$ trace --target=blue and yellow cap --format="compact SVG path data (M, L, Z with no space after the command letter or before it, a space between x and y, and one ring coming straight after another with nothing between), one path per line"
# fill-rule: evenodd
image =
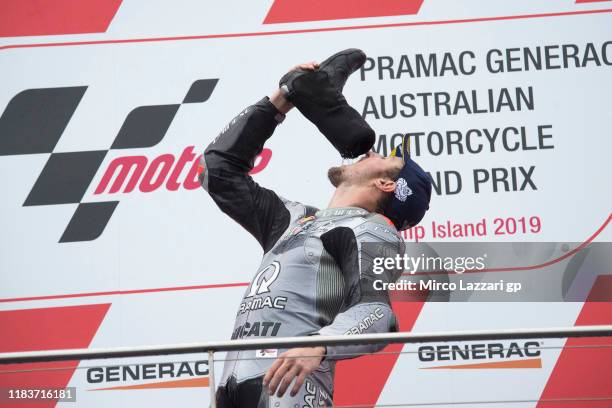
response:
M431 196L432 184L431 177L415 162L410 158L410 141L408 136L405 136L402 144L394 148L390 155L403 158L404 165L396 181L396 187L394 193L386 204L384 211L384 215L390 219L398 230L401 231L417 225L422 219L429 208L429 204Z

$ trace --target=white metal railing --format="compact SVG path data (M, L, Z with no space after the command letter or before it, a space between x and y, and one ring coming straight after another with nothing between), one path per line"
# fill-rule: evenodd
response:
M571 327L524 329L509 329L466 331L412 332L327 336L307 336L280 338L246 339L225 341L145 346L90 349L72 349L24 352L0 353L0 365L7 364L116 358L138 357L160 355L204 353L208 354L210 392L211 396L211 407L215 408L214 352L221 352L273 348L283 348L359 344L418 343L460 341L527 339L542 338L612 337L612 325L594 325Z
M444 341L463 341L544 338L591 337L612 337L612 325L596 325L592 326L562 327L558 328L514 329L481 330L475 331L447 331L414 333L408 332L352 335L326 336L307 336L280 338L246 339L225 341L160 345L90 349L72 349L41 351L5 353L0 353L0 364L6 364L95 359L136 357L175 354L185 354L259 349L358 344L395 343L422 343Z

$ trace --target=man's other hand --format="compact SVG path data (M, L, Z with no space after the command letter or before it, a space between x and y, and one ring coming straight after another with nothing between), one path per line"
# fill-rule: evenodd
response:
M291 69L291 71L295 70L312 71L313 71L319 68L319 63L315 61L310 61L312 62L303 63L299 64Z
M268 388L270 395L272 395L278 390L277 396L282 397L290 385L294 378L297 378L292 388L290 395L295 396L304 382L306 377L314 371L320 364L326 351L325 347L320 346L318 347L293 348L281 354L268 370L263 380L263 385Z

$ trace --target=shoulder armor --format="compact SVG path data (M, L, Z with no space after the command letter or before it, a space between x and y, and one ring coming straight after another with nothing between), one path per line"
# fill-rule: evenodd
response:
M312 213L316 212L316 209L314 207L308 206L298 202L289 200L281 196L280 198L290 214L290 225L297 220Z
M358 241L381 242L403 242L403 241L396 228L388 223L384 216L376 213L371 213L366 215L338 220L333 227L347 227L352 229Z

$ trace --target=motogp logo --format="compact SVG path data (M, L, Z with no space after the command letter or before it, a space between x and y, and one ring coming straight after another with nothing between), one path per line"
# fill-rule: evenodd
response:
M153 147L163 140L177 113L183 105L206 102L212 94L219 79L196 79L182 99L169 104L137 106L129 112L109 145L98 150L76 151L62 151L57 145L86 91L88 86L29 89L23 90L11 99L0 118L0 158L7 156L37 155L46 162L24 201L23 206L71 205L75 210L59 240L60 243L91 241L97 239L103 232L120 201L89 201L84 197L91 183L110 151ZM122 168L123 175L118 176L119 183L115 182L118 188L130 169L125 162L117 162ZM151 188L149 178L145 172L144 188ZM131 156L142 161L148 160L142 156ZM131 183L139 180L132 176ZM139 168L142 173L145 162ZM161 157L167 160L174 157Z

